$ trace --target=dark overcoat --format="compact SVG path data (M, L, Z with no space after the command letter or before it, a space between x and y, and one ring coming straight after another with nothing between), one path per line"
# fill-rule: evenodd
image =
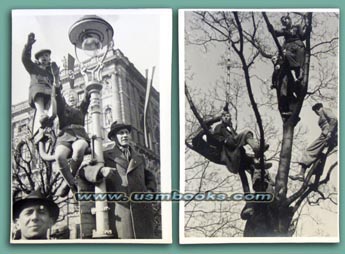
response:
M145 161L143 156L131 149L131 158L129 162L117 146L114 146L111 150L104 152L105 166L110 167L115 169L109 178L107 178L107 192L121 192L126 193L128 197L134 192L152 192L156 191L155 177L150 171L145 168ZM110 209L110 220L111 226L113 226L118 238L123 239L129 238L144 239L148 239L153 238L154 218L152 203L148 202L109 202Z
M238 134L231 127L227 126L222 122L215 127L214 132L214 137L219 143L221 150L221 156L220 158L222 162L226 163L228 170L233 173L237 174L239 170L243 165L247 163L246 161L247 157L244 150L243 146L246 145L246 140L247 136L252 133L249 131L244 131Z

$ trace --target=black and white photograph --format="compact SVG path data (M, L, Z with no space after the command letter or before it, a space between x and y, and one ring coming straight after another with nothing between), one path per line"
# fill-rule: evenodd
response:
M12 156L11 170L12 174L11 189L12 194L10 243L26 243L171 243L171 203L150 199L147 195L171 191L171 123L170 118L172 34L172 11L168 9L94 9L26 10L12 10L12 73L11 90ZM133 193L139 197L134 200Z
M180 203L180 244L242 243L274 243L339 242L339 135L338 131L339 107L339 9L242 9L238 10L224 9L179 9L180 159L180 191L195 196Z

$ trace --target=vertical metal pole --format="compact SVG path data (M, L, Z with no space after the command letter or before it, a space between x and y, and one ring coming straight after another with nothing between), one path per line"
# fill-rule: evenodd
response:
M91 116L92 120L92 136L95 136L93 150L95 158L99 165L104 166L103 148L102 143L101 118L101 97L100 92L103 86L98 82L90 82L86 88L90 95L90 101L89 112ZM107 238L111 237L111 231L109 225L108 213L109 209L107 201L95 201L95 207L94 212L96 216L96 228L93 232L93 238ZM95 189L95 194L100 193L106 193L106 184L104 178L101 183L96 184Z
M149 140L147 126L147 117L149 105L150 100L151 90L155 68L154 66L152 69L151 81L150 79L149 81L148 74L148 70L146 70L146 81L147 79L146 87L146 91L144 109L144 132L145 144L146 148L152 149L152 145L150 145Z

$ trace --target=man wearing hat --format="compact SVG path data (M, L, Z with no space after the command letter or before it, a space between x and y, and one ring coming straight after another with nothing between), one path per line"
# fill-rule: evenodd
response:
M320 156L324 148L328 147L328 151L331 151L337 144L337 135L338 121L336 117L330 109L324 108L322 103L317 103L311 107L315 114L319 117L318 124L321 130L320 136L311 144L307 148L304 152L301 159L299 163L300 165L300 171L298 174L289 176L290 179L295 180L304 181L304 176L306 172L307 168L309 168Z
M36 62L31 61L31 55L32 45L36 42L34 33L29 33L27 43L24 47L22 55L22 61L26 70L30 75L29 99L29 103L31 107L36 109L36 117L38 117L43 128L49 121L48 111L50 107L52 88L54 82L59 79L59 69L55 62L51 62L51 50L45 49L38 51L35 55Z
M20 231L20 240L28 240L47 239L48 230L56 221L59 215L59 209L57 205L51 200L44 197L39 190L33 191L26 196L18 200L14 201L13 206L13 219Z
M132 192L140 192L144 193L156 191L156 184L154 175L150 171L146 169L144 157L135 151L131 144L131 125L114 121L111 126L111 130L108 134L108 138L115 142L113 147L104 153L105 166L98 171L92 170L85 172L85 178L91 182L96 182L101 177L106 177L107 192L120 192L125 193L129 198ZM129 202L109 202L110 212L109 217L110 223L110 227L118 239L149 239L154 237L154 217L152 203L148 202Z
M258 141L254 139L253 133L249 130L238 133L233 129L231 118L228 107L227 103L223 110L221 117L221 122L215 127L214 132L214 138L218 143L221 148L221 161L225 163L229 171L235 174L238 173L241 166L245 161L244 157L245 153L243 146L248 145L252 148L255 158L258 159L262 153ZM266 144L264 150L266 151L270 145ZM249 192L246 188L243 192ZM267 167L271 166L271 164L266 164Z
M260 166L259 159L262 153L266 151L270 146L266 144L263 151L260 150L260 146L257 140L255 140L252 132L248 130L238 133L234 130L227 102L221 115L221 122L214 129L213 137L218 143L220 151L220 159L222 163L226 165L227 169L232 173L239 174L241 181L244 194L245 193L250 193L249 185L245 170L249 171L254 176L256 171L261 171L261 169L255 169ZM246 203L245 207L242 209L241 216L244 221L254 214L254 206L250 203ZM252 149L254 153L254 158L248 156L244 148L245 145L249 145ZM264 163L265 169L271 168L272 164L270 163ZM256 191L257 182L253 179L253 187ZM264 180L270 182L267 172Z

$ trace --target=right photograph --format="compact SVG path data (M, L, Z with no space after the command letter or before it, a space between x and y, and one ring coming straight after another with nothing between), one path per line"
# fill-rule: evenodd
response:
M339 107L339 9L269 9L265 10L199 9L179 10L180 153L180 191L190 198L180 202L180 244L231 243L268 243L339 242L339 135L338 131Z

